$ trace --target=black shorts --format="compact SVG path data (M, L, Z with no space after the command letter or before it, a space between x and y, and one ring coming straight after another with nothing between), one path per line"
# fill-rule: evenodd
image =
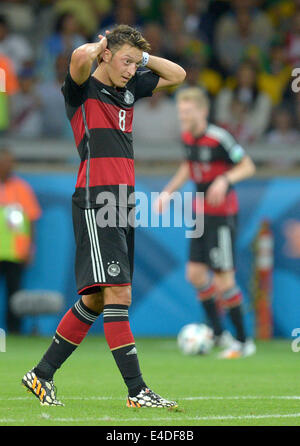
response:
M76 246L75 272L78 294L90 294L100 291L102 286L120 286L131 285L133 273L134 251L134 228L129 225L122 227L117 223L117 227L99 227L96 221L99 208L87 209L83 209L72 203L72 210L73 224ZM133 210L130 208L123 208L122 212L128 217L128 213ZM116 207L117 222L119 222L120 211Z
M191 239L190 246L189 260L192 262L199 262L205 264L215 271L230 271L235 269L235 244L237 225L237 215L225 216L217 216L205 215L204 220L204 232L202 237Z

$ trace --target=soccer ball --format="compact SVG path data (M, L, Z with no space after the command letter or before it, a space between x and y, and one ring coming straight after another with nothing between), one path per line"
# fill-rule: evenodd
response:
M181 352L186 355L190 355L205 354L210 351L214 344L213 336L213 332L211 328L204 324L199 324L193 323L184 326L180 331L177 337L178 346Z

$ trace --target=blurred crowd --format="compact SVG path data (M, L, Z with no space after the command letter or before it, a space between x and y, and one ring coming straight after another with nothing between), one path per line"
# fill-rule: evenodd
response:
M200 86L206 90L211 99L211 120L228 129L244 144L266 141L276 144L295 144L299 140L300 118L300 93L293 92L291 86L293 68L300 67L300 0L95 0L2 0L0 4L0 68L6 72L6 93L0 93L0 133L22 138L72 138L70 126L66 120L63 99L60 89L67 71L71 52L83 43L97 40L98 34L120 23L128 24L141 30L151 45L153 54L168 58L182 65L187 73L185 86ZM152 144L156 139L170 141L177 138L176 110L174 106L174 91L157 93L151 100L141 100L136 106L134 130L137 138L142 138Z

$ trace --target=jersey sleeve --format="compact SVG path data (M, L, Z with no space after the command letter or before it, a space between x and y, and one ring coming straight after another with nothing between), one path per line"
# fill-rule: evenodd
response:
M232 164L236 164L240 162L246 154L244 149L236 140L230 133L223 129L222 130L222 137L220 138L221 144L225 151L229 159L229 160Z
M144 69L142 70L138 70L135 75L136 79L135 84L135 101L144 97L151 97L154 89L155 89L157 85L159 80L159 76L155 73L148 69Z
M61 90L64 96L66 103L67 103L73 107L77 107L79 106L85 101L87 93L87 90L89 82L89 77L83 84L79 85L73 80L70 74L70 72L68 72Z

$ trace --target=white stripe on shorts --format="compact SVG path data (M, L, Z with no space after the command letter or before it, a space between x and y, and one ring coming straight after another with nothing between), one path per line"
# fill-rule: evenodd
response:
M100 261L101 253L100 255L98 249L99 245L99 242L97 247L96 236L98 240L98 238L97 229L95 232L94 226L92 220L92 216L91 214L93 210L87 209L85 212L86 221L88 229L89 236L91 248L91 258L92 262L93 270L94 281L97 283L101 283L104 281L101 274Z
M91 251L91 256L93 272L94 280L96 282L98 282L96 268L96 264L95 259L93 246L92 239L89 222L87 210L84 211L87 227L90 241Z
M230 230L228 226L220 226L218 229L218 241L220 256L220 268L225 271L230 270L233 268L232 244L231 238L231 234Z
M97 227L96 222L95 214L95 210L93 209L92 211L91 209L92 221L94 225L94 229L96 242L96 248L97 246L99 256L102 279L103 282L106 282L105 272L104 269L103 264L100 247L99 242Z

